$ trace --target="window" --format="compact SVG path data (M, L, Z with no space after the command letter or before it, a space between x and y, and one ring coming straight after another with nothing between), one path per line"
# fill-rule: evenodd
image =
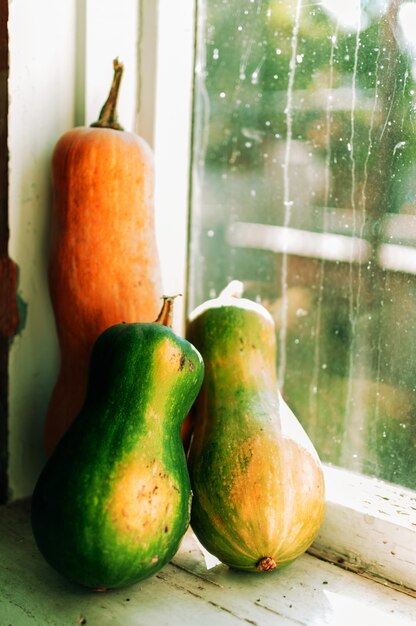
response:
M262 300L274 315L279 337L278 369L285 397L304 424L324 461L416 489L416 349L414 326L416 307L416 190L414 179L416 146L414 128L416 113L413 28L416 24L416 2L360 2L343 2L297 3L290 0L270 0L266 2L208 0L201 3L197 73L196 116L190 306L218 292L229 278L244 280L249 296Z
M188 311L205 299L216 296L230 279L243 280L247 296L265 303L275 318L279 349L277 366L283 395L311 437L324 463L354 471L357 475L327 469L335 484L334 494L350 480L352 502L359 499L360 473L416 490L416 349L414 326L416 307L416 207L415 166L416 76L414 32L416 25L416 3L403 1L345 2L334 0L306 3L299 0L200 0L198 18L193 153L189 292ZM414 492L407 492L414 505L404 513L416 521Z

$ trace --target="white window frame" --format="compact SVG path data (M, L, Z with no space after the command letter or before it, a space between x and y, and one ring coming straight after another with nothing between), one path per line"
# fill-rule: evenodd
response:
M189 192L192 111L190 107L193 84L190 60L194 58L195 42L193 24L196 8L195 0L182 0L180 4L162 0L157 3L150 0L142 0L142 31L146 32L146 17L158 26L157 47L154 39L142 37L141 58L156 57L156 93L153 126L154 130L157 177L157 225L166 290L185 293L186 257L188 230L187 212ZM317 556L384 583L399 587L411 593L416 590L416 493L392 484L324 464L327 500L325 521L310 551ZM183 332L184 311L177 328ZM151 14L145 13L151 4ZM172 251L172 240L176 247Z
M135 129L149 144L154 149L156 176L155 199L156 234L163 279L163 287L166 294L179 294L183 296L176 306L173 327L179 332L184 332L185 316L185 295L187 255L189 179L192 124L193 77L196 0L182 0L178 3L167 0L139 0L138 95L136 125Z

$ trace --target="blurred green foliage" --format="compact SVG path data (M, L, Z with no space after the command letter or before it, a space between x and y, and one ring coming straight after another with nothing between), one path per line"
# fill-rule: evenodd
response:
M378 251L385 240L384 221L386 214L416 213L416 158L415 103L412 58L400 34L397 15L400 3L362 0L362 30L347 29L320 5L305 3L296 22L296 0L201 0L199 4L199 36L201 54L197 61L194 162L202 180L195 213L200 212L191 229L191 297L196 303L219 292L232 277L245 280L248 297L259 298L274 312L278 334L282 293L281 257L271 252L230 247L226 238L230 225L239 220L280 225L289 217L283 204L282 176L289 126L292 140L290 194L294 204L288 223L295 228L344 233L336 220L344 211L349 229L345 234L365 237L371 248L370 261L360 268L303 258L285 276L290 313L286 337L287 364L282 392L312 438L322 459L416 489L416 334L413 329L416 316L416 283L412 275L399 274L394 278L378 264ZM310 159L311 166L295 164L295 147L303 159Z

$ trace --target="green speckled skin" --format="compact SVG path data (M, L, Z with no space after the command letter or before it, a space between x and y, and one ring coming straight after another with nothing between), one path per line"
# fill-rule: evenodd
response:
M115 324L98 338L92 353L87 397L83 408L56 448L40 475L32 497L32 528L38 547L47 561L60 573L71 580L87 587L97 589L117 588L136 582L155 573L173 557L188 526L191 492L180 432L181 425L201 386L204 368L200 354L190 343L162 324Z

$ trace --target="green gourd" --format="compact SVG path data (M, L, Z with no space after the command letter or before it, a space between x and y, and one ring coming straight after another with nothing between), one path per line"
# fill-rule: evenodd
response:
M157 323L124 323L111 326L97 338L92 352L86 400L82 409L49 458L37 482L32 499L31 520L34 537L41 552L50 565L67 578L88 588L99 590L122 587L151 576L173 557L189 524L191 492L180 429L202 383L204 368L200 354L188 341L178 336L166 325L171 315L172 299L166 299Z
M318 532L324 516L324 480L319 458L305 432L279 394L276 370L276 335L273 319L263 306L240 296L242 284L234 280L218 298L205 302L191 314L188 326L188 337L201 353L205 366L204 383L192 410L193 432L188 458L188 465L193 493L191 525L195 534L208 551L230 567L251 571L267 571L279 568L291 562L307 549Z

